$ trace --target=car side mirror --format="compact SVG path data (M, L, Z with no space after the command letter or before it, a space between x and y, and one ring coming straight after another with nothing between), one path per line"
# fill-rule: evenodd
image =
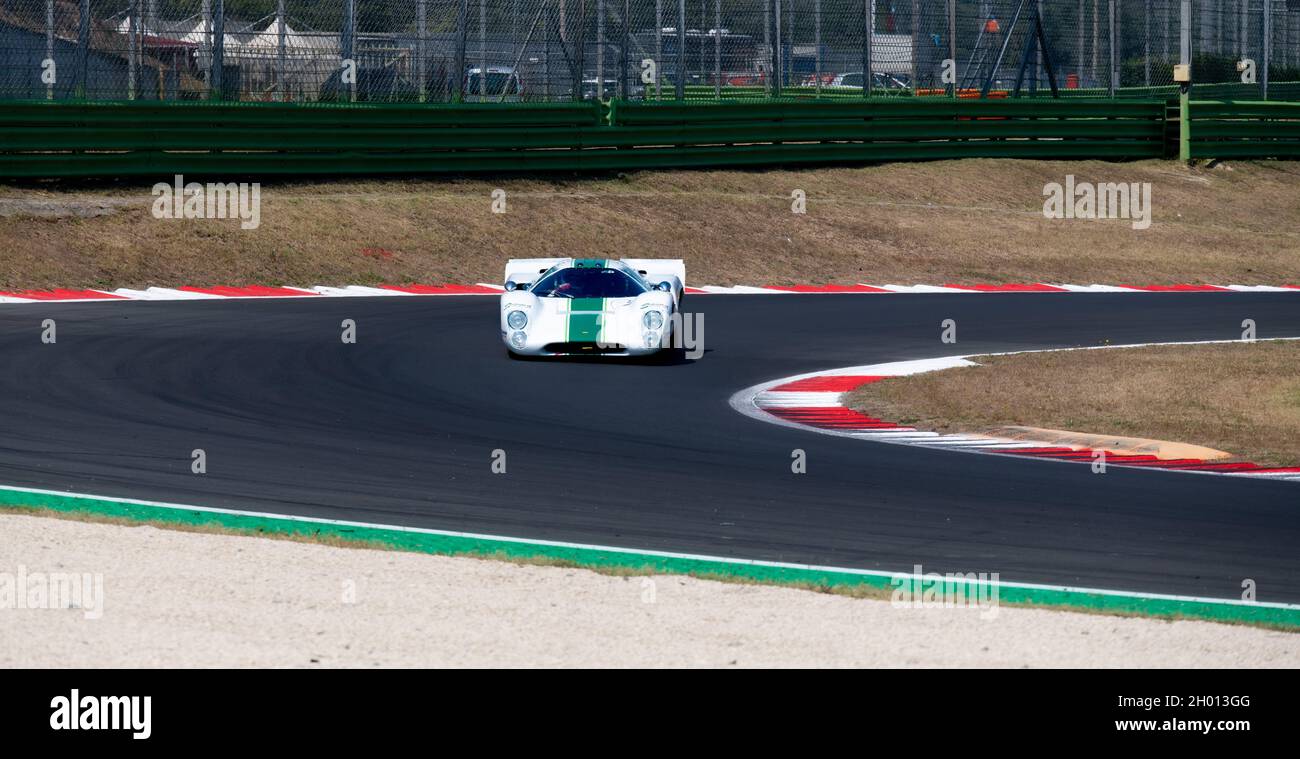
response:
M655 289L662 292L672 292L672 283L669 281L662 281L655 286Z

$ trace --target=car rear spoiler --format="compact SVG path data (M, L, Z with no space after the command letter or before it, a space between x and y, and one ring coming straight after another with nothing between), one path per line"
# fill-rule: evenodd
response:
M678 287L684 286L685 280L685 269L684 260L680 259L622 259L623 263L639 272L649 282L653 284L676 277Z
M512 281L522 284L536 282L540 274L554 266L568 260L564 258L538 258L534 259L512 259L508 261L505 270L504 282Z
M675 278L677 287L683 287L685 280L685 267L683 259L621 259L624 264L636 270L652 284ZM505 268L504 282L513 281L520 284L530 284L535 282L541 274L556 265L571 260L564 258L538 258L534 259L510 259Z

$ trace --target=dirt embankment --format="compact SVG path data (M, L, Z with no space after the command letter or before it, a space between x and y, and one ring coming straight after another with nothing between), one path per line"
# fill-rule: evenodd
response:
M681 256L694 284L1091 282L1147 284L1193 283L1292 284L1300 276L1300 165L1280 162L1223 164L1211 169L1188 169L1171 162L1110 163L972 160L799 171L657 172L579 178L278 183L262 186L260 226L244 231L237 220L165 220L151 215L152 183L84 187L44 184L0 188L0 290L238 284L495 283L507 257L558 255L609 257ZM1150 182L1153 226L1137 231L1129 221L1049 220L1043 214L1045 185L1064 182L1068 174L1083 182ZM493 213L493 190L505 190L505 213ZM792 212L795 192L806 194L806 214Z

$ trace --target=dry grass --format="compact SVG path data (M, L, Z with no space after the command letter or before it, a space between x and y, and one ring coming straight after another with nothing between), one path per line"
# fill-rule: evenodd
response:
M1300 165L1272 162L1189 169L1172 162L1129 163L972 160L800 171L666 172L580 178L416 180L265 184L260 229L242 232L236 221L156 221L149 212L151 183L80 187L48 184L0 187L0 290L74 287L98 288L225 284L320 284L497 281L507 257L548 255L627 256L675 255L686 258L692 283L705 284L1013 282L1030 281L1138 283L1294 283L1300 257ZM1048 221L1041 216L1043 184L1063 181L1068 172L1083 181L1152 182L1155 225L1137 232L1126 222ZM508 191L508 213L490 213L490 192L499 187ZM808 193L808 214L791 214L790 194L798 188Z
M881 417L933 430L977 432L1004 425L1019 425L1184 442L1216 448L1262 464L1300 466L1300 341L1034 353L976 359L981 366L928 373L864 386L850 396L848 405Z

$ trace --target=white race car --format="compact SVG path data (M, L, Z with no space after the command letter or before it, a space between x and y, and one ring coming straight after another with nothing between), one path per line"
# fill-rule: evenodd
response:
M672 345L673 331L684 288L685 269L683 260L629 259L511 259L505 269L505 289L501 298L500 323L502 340L513 356L568 356L577 355L640 356L652 354Z

